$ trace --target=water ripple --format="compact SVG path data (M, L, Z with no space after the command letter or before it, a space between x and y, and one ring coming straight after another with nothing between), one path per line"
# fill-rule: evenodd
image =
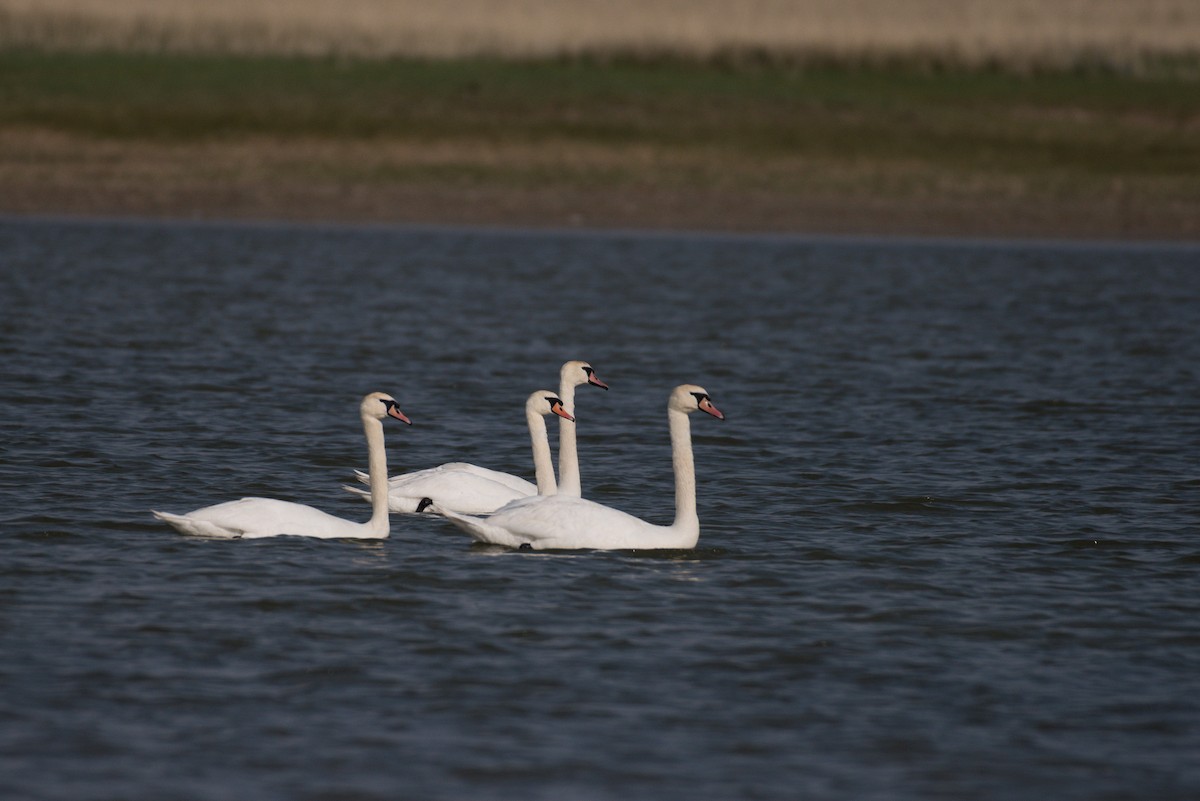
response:
M0 223L0 385L0 565L0 718L0 796L15 798L692 798L1195 798L1200 791L1200 638L1195 590L1200 483L1196 467L1200 282L1193 250L732 239L317 228L7 221ZM674 509L664 395L680 381L704 384L730 419L693 422L702 537L693 551L525 553L475 544L440 520L395 519L385 542L184 539L149 516L150 507L179 511L257 493L364 520L368 507L338 489L366 460L354 405L365 390L392 390L415 423L387 437L392 471L460 459L525 473L529 456L519 404L569 357L589 358L613 389L576 398L587 495L663 524Z

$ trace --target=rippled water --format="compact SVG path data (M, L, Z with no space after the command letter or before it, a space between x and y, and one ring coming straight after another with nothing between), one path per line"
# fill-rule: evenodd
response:
M1200 249L272 227L44 222L0 221L0 796L16 799L1192 799L1200 796ZM529 554L476 546L442 522L394 517L388 541L191 541L149 517L150 507L180 512L253 493L300 501L363 520L368 507L338 488L366 461L356 404L371 389L392 392L415 425L387 428L392 473L460 458L529 475L522 402L569 358L589 359L613 390L577 392L585 495L662 523L670 520L672 495L664 403L673 384L702 383L729 421L693 420L703 534L695 552Z

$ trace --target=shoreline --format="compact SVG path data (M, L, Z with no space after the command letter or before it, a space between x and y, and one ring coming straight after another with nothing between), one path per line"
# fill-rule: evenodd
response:
M732 69L686 63L340 62L280 57L247 58L0 52L0 93L10 100L0 110L0 214L524 227L550 229L614 229L851 236L1200 242L1200 82L1179 77L1063 73L1023 76L1002 73L851 70Z
M877 172L847 176L820 161L796 167L766 160L750 169L739 162L713 182L709 163L699 158L663 167L677 152L555 144L552 158L534 148L500 149L481 161L472 145L433 146L410 142L238 137L223 141L160 143L12 129L0 132L0 214L12 216L61 216L262 222L490 227L545 230L691 231L736 234L950 239L1200 242L1200 199L1157 197L1150 192L1111 191L1057 198L1031 190L1018 191L1003 180L964 182L929 172L950 189L936 193L923 184L898 188L886 164L873 166ZM439 147L447 150L435 166L483 165L467 176L412 168ZM761 177L769 169L804 171L813 186L795 178L772 185ZM652 164L640 174L612 176L604 171L610 164ZM521 170L538 170L545 180L524 180ZM680 179L688 170L705 171L698 182Z
M1185 208L1166 214L1148 207L1130 209L1105 197L1085 206L1038 201L1000 202L986 199L872 198L858 196L784 197L735 190L713 191L643 188L608 188L596 191L574 188L515 189L493 186L463 188L395 185L379 188L322 185L277 187L251 184L165 187L154 182L106 188L84 179L56 181L50 188L0 177L0 214L10 218L63 218L247 223L513 229L517 230L658 232L772 236L1149 243L1200 243L1200 210Z
M0 211L0 225L61 225L94 226L227 228L385 232L503 237L528 237L545 236L558 238L669 239L782 243L841 245L896 245L938 248L966 247L992 249L1025 248L1076 250L1110 249L1141 251L1200 251L1200 240L1081 238L1051 237L990 237L918 235L833 234L801 231L785 232L770 231L756 232L707 229L590 227L568 227L437 223L379 222L216 217L209 218L126 215L122 216L55 213L13 214Z

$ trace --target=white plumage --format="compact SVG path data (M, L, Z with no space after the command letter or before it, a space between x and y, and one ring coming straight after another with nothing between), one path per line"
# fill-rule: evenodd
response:
M386 500L386 458L382 420L389 416L411 424L391 396L383 393L371 393L364 398L360 406L360 415L367 441L370 482L381 501L373 503L372 518L364 524L346 520L306 505L266 498L250 497L206 507L181 515L155 511L151 513L184 534L223 538L254 538L289 535L323 538L359 538L382 539L389 535L388 510Z
M537 480L537 486L509 474L462 462L449 463L395 477L389 480L388 503L390 512L419 513L427 510L434 514L449 510L472 514L481 514L493 511L514 500L539 494L553 495L556 487L545 419L546 415L553 413L565 420L573 419L564 411L562 400L549 390L538 390L528 397L525 408ZM345 486L346 490L371 500L371 493L355 487ZM360 480L367 477L359 473Z
M654 525L627 513L584 499L561 495L532 497L515 501L485 517L467 515L445 510L447 519L479 541L511 547L528 547L536 550L553 549L689 549L696 545L699 535L699 521L696 509L695 472L688 414L700 410L723 421L724 416L712 403L706 390L696 385L681 385L673 390L667 404L675 482L675 521L669 526Z
M514 500L526 497L559 493L580 495L580 478L574 426L574 388L587 383L607 390L607 385L597 377L593 368L587 362L575 360L564 363L560 370L559 398L566 415L560 415L559 481L555 483L548 443L545 457L549 466L549 480L539 479L537 486L517 476L463 462L456 462L394 476L389 479L389 510L396 513L438 512L455 511L468 514L481 514L491 512ZM371 495L357 488L345 487L369 500ZM535 470L537 470L537 449L535 444Z

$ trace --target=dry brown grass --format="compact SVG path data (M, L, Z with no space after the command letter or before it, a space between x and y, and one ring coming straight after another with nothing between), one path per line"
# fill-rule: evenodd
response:
M0 0L0 46L32 46L44 48L445 57L473 56L537 57L590 53L664 53L703 58L726 52L753 51L789 57L843 59L932 58L968 65L995 62L1009 67L1071 65L1085 61L1124 66L1162 55L1195 57L1200 51L1200 2L1193 0L773 0L458 0L442 4L419 0L43 0Z

